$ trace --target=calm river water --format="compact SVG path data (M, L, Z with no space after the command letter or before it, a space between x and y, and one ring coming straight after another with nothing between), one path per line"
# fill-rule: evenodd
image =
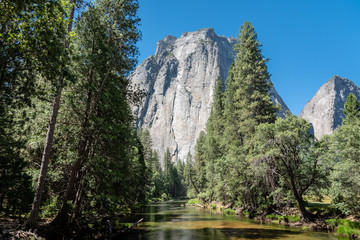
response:
M151 204L141 210L141 211L130 218L124 220L121 222L135 222L144 217L142 225L147 231L129 234L116 239L166 240L169 239L173 240L204 239L270 239L313 240L317 239L321 240L338 239L331 234L311 232L304 232L299 229L273 224L261 224L250 220L246 218L241 218L237 216L226 216L214 213L208 210L199 209L184 207L185 201L171 201Z

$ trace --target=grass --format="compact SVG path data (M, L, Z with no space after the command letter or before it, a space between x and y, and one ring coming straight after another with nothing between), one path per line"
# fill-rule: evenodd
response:
M266 218L273 220L277 220L279 222L283 221L285 222L289 222L293 223L298 222L300 221L300 217L298 216L293 216L287 215L281 216L283 215L268 214L270 215L266 215Z
M308 195L307 194L304 198L305 201L307 201L307 204L306 209L310 212L317 215L322 214L320 215L334 216L338 214L338 213L337 209L334 208L331 203L332 203L330 196L323 195L319 200L319 197Z
M331 204L332 200L331 200L330 196L324 195L321 196L321 199L318 198L320 197L310 195L306 195L305 197L304 195L304 200L310 203L312 203L329 204L327 205Z
M225 209L224 212L223 210L224 214L232 215L235 214L235 210L228 208L229 209Z
M196 198L192 199L189 199L187 203L189 205L194 205L198 204L202 205L202 201L200 199Z
M360 234L360 222L347 220L348 219L329 219L324 221L330 225L337 235L348 237L352 240L353 236L359 236Z

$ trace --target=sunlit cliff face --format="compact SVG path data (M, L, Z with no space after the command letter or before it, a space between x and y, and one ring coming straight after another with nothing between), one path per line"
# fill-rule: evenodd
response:
M216 79L220 76L224 82L227 77L228 71L235 58L233 47L237 39L218 36L211 27L193 32L185 32L178 38L168 36L158 42L155 56L151 56L138 66L132 75L132 83L145 90L148 94L141 105L133 108L137 119L137 128L148 128L153 142L153 148L158 150L160 158L168 147L174 160L180 159L184 161L189 152L193 155L196 140L200 132L205 130L205 126L211 111L212 97ZM274 88L271 90L273 102L278 103L283 106L282 115L288 109Z

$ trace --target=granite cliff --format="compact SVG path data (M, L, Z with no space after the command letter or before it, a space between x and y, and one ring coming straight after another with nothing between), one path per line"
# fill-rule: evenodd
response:
M148 93L140 106L134 108L134 112L137 118L137 127L149 129L153 144L153 148L159 151L161 157L168 147L173 158L185 160L189 150L193 155L196 140L200 132L204 130L211 108L214 85L217 77L226 80L228 71L235 58L233 47L237 39L218 36L211 27L193 32L185 32L178 38L169 35L157 42L155 55L149 57L136 68L131 77L132 84L136 84ZM288 108L273 87L270 93L274 103L282 105L283 109L278 114L282 117Z
M300 117L305 119L312 124L314 132L315 137L318 139L325 135L330 134L341 124L344 117L343 111L344 109L344 104L346 101L348 95L352 93L356 96L359 101L360 97L360 89L351 81L345 78L337 76L334 76L323 85L319 89L313 98L307 103L302 111L299 116Z

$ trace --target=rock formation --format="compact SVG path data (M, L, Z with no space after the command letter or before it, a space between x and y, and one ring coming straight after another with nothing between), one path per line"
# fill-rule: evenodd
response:
M200 132L204 130L211 108L214 85L217 77L226 80L228 71L235 58L233 47L237 39L218 36L211 27L193 32L185 32L177 39L169 35L157 43L155 55L149 57L136 68L131 77L133 84L137 85L148 93L140 106L134 108L134 112L137 118L137 127L149 129L153 144L153 148L159 151L161 157L168 147L174 158L185 160L189 150L193 155L196 140ZM282 115L288 109L274 88L271 91L272 100L276 103L280 103L284 109L278 115Z
M308 102L306 104L299 116L305 119L311 123L313 127L315 137L318 139L325 135L330 134L341 124L344 117L343 111L344 109L344 104L346 101L348 94L353 93L360 100L360 89L351 81L345 78L337 76L333 76L329 81L322 85L313 98Z

